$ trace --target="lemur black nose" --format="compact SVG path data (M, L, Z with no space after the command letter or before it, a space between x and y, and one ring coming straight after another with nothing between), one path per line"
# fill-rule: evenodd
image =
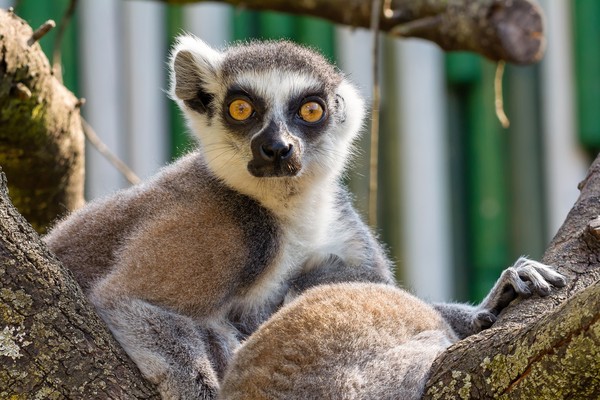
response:
M270 162L278 161L282 161L287 159L292 156L293 150L293 145L289 143L286 143L280 140L277 140L264 143L260 146L260 155L263 160Z

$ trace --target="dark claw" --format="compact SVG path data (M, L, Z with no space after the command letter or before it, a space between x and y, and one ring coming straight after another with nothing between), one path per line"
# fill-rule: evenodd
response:
M564 287L567 285L567 281L566 277L562 276L557 277L549 278L548 281L554 286L560 288Z
M489 311L481 311L476 314L473 323L477 331L481 331L489 328L496 322L497 318L494 314Z
M548 296L551 292L551 287L549 286L538 285L534 285L534 291L539 295L542 297Z
M519 296L526 298L531 297L533 294L533 292L529 286L518 286L518 290L516 286L515 287L515 288Z

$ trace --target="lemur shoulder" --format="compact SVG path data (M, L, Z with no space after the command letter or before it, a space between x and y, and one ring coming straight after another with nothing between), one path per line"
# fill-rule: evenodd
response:
M364 103L351 83L318 53L286 41L240 44L218 52L192 36L181 36L173 50L171 60L171 97L177 102L198 142L197 149L164 169L148 181L92 203L58 223L45 238L50 248L72 272L110 329L147 379L156 384L164 399L211 399L217 396L225 371L242 342L287 301L292 301L273 321L305 304L312 314L320 312L313 294L343 282L375 283L377 290L365 288L379 308L376 292L407 295L395 287L391 264L381 244L358 216L340 179L349 160L364 117ZM457 305L421 306L417 299L398 303L389 323L408 327L401 332L416 332L411 318L404 320L405 308L414 306L416 319L440 329L442 344L489 326L508 298L504 291L496 288L479 308ZM501 277L497 286L516 288L512 293L523 293L527 286L519 276L542 288L560 284L562 278L546 266L526 264L519 274ZM237 398L231 384L242 370L255 371L243 361L255 339L240 349L224 383L223 398ZM350 294L332 288L332 295L340 305L352 300L355 286L349 286ZM356 319L347 319L357 336L366 334L369 325L353 324ZM252 338L269 340L268 322ZM337 321L345 315L330 307L327 314ZM322 382L337 377L323 373ZM391 309L376 311L382 317ZM342 352L347 343L338 342ZM278 369L276 358L270 366Z

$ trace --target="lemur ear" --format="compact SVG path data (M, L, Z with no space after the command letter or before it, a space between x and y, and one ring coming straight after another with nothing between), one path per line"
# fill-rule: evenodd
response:
M171 96L175 99L181 100L189 107L199 112L205 112L208 110L216 89L210 87L215 84L219 69L223 58L223 54L213 49L201 40L191 35L185 35L177 38L177 42L172 53L171 62Z

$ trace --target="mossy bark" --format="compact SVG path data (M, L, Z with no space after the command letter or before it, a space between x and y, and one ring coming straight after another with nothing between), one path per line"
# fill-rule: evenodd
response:
M544 256L544 262L559 267L560 271L569 277L569 283L567 287L546 298L536 297L522 301L509 307L492 329L459 342L444 353L435 361L424 399L488 398L511 399L559 399L568 398L595 399L600 398L600 229L598 217L600 213L600 155L591 167L587 178L580 186L581 194L562 227L550 244Z
M31 399L57 399L72 398L91 399L158 398L155 388L143 380L138 369L119 346L87 300L72 276L51 254L36 233L11 204L7 194L5 175L0 172L0 398Z
M44 232L47 226L58 216L83 205L84 140L79 111L79 101L53 75L48 61L38 43L28 44L33 32L29 25L12 13L0 9L0 164L9 178L11 197L15 205L38 232Z
M502 60L518 64L530 64L540 60L545 50L544 21L541 7L533 0L392 0L387 14L382 11L379 25L381 31L397 37L415 37L429 40L437 44L446 51L464 50L479 53L493 60ZM271 10L315 16L346 25L369 28L371 24L372 0L321 0L299 1L277 0L219 0L233 5L258 10ZM167 3L176 4L194 3L208 0L162 0Z

